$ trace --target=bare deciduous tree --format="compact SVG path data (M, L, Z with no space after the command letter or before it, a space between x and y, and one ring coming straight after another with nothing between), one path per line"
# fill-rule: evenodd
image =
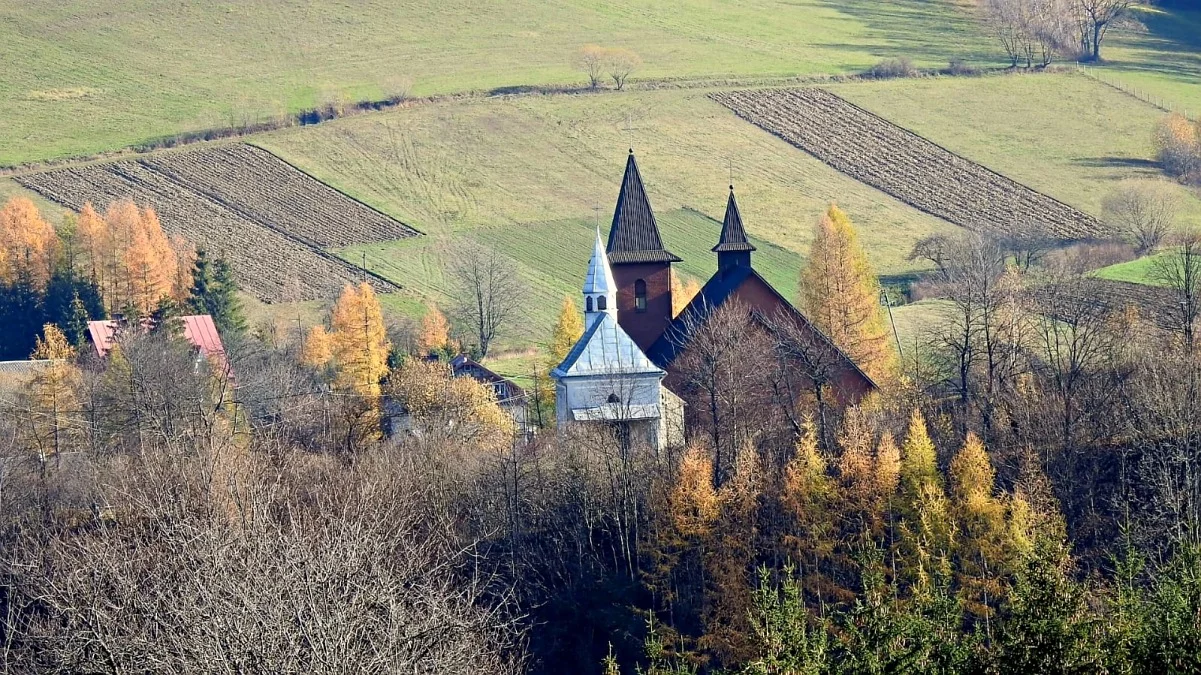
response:
M455 304L454 315L474 333L482 356L486 356L493 341L501 330L518 315L524 295L524 290L514 263L497 251L474 244L464 243L449 250L449 272L452 279Z
M1180 204L1178 195L1165 180L1129 180L1123 182L1104 199L1103 206L1104 219L1135 246L1136 252L1142 254L1154 251L1172 229L1176 220Z
M605 58L605 67L610 77L614 82L617 89L622 90L627 79L631 73L641 65L641 58L632 50L621 48L606 49Z
M1176 304L1167 308L1168 317L1174 328L1180 332L1186 350L1190 351L1194 348L1196 323L1201 310L1201 231L1185 230L1172 239L1175 249L1154 259L1152 277L1161 284L1172 289L1176 297Z
M589 79L589 86L594 89L598 87L604 72L605 74L607 50L601 46L590 44L582 47L574 54L571 62L572 67L585 73Z
M1101 57L1101 45L1109 29L1128 16L1130 8L1136 4L1136 0L1073 0L1084 38L1083 47L1092 61L1099 61Z

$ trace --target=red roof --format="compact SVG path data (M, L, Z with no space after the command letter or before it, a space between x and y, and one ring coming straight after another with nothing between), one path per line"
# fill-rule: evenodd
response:
M223 370L225 366L225 351L220 336L210 315L192 315L181 317L184 338L204 356L216 360ZM98 355L103 358L112 349L119 325L117 321L88 321L88 331L93 345ZM149 328L148 323L143 321L143 328Z

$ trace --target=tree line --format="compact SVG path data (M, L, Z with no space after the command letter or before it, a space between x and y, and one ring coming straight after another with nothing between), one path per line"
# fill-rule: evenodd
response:
M30 670L112 672L134 669L497 672L1191 672L1201 651L1198 446L1196 312L1185 307L1201 288L1197 249L1180 245L1160 255L1171 300L1154 311L1115 300L1091 273L1097 245L1056 248L1043 242L969 235L926 239L913 252L931 267L920 287L940 300L941 319L898 350L849 215L833 206L815 221L813 254L799 274L798 303L839 350L731 301L698 326L680 365L692 442L663 452L623 442L620 430L600 426L547 431L526 442L488 388L424 357L450 340L446 319L432 312L417 326L387 319L369 285L347 288L320 329L258 329L227 339L228 370L198 368L194 354L170 330L122 336L106 364L90 356L56 360L73 371L45 371L6 401L0 420L0 646L4 661ZM838 405L834 378L839 354L853 354L882 389L856 406ZM549 347L574 344L579 314L565 312ZM48 330L39 349L57 355L71 346Z

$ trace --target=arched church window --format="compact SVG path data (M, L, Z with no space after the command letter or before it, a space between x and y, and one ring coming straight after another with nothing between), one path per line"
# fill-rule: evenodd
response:
M645 312L647 308L647 289L645 281L641 279L637 279L634 285L635 299L635 309L639 312Z
M597 305L598 311L606 311L607 307L607 298L604 296L599 296L597 299Z
M586 296L586 312L593 312L593 298L590 296Z
M620 403L620 399L618 395L612 392L608 397L607 402L611 404L616 403Z

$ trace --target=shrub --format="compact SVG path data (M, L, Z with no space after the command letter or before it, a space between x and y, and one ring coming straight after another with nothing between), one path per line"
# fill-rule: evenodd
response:
M1172 113L1161 121L1156 129L1155 138L1158 159L1165 172L1187 182L1201 182L1201 126L1178 113Z
M980 69L968 63L961 58L951 59L944 73L955 76L972 76L980 74Z
M898 58L891 58L882 60L867 71L866 76L877 79L884 79L906 77L913 77L917 75L918 71L907 57L902 57Z

